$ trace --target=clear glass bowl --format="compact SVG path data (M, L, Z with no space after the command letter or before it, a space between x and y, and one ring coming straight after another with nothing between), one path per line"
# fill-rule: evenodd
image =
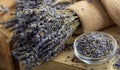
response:
M78 39L84 35L88 34L88 33L85 33L81 35L78 38L76 38L75 42L74 42L74 53L77 58L84 62L88 64L96 65L96 64L102 64L102 63L105 63L107 60L111 59L115 55L116 52L116 49L117 49L117 41L110 34L107 34L108 33L102 32L102 33L107 34L113 41L114 42L114 47L112 52L106 56L103 57L101 58L91 58L91 57L87 57L81 54L77 51L77 42L78 42ZM90 32L89 32L90 33Z

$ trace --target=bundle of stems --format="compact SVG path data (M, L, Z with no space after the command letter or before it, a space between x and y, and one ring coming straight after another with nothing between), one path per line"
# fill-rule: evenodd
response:
M66 42L71 36L75 30L76 30L80 23L77 15L73 12L69 10L66 10L64 9L68 4L61 7L57 5L58 6L52 6L54 2L53 0L18 0L17 3L16 14L16 18L7 22L7 25L6 23L5 28L9 28L12 27L12 29L14 32L14 33L10 41L10 44L13 44L13 48L12 52L14 57L20 61L26 70L30 70L33 67L37 65L39 65L45 61L47 61L53 59L61 50L65 48L65 45L64 45Z

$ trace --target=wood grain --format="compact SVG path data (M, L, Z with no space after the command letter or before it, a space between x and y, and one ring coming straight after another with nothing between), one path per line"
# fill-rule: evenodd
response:
M50 62L44 63L40 66L37 66L32 69L35 70L86 70L84 69L72 66L66 65L67 64L63 64L56 62L52 61L48 61ZM24 70L22 66L19 66L22 68L19 70Z
M11 52L7 42L5 41L8 39L7 36L5 36L1 31L0 34L0 70L14 70L12 59Z

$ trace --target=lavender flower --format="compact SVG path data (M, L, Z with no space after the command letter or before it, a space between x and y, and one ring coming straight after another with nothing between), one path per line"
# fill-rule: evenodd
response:
M14 34L10 41L11 45L12 44L14 43L13 50L13 56L19 60L17 61L21 61L25 69L28 70L32 69L33 66L39 65L45 61L47 61L51 59L57 55L65 46L64 45L66 41L70 38L76 28L79 24L78 16L76 16L74 12L67 10L66 10L59 8L59 9L55 7L51 6L53 4L53 0L19 0L17 1L16 18L8 22L8 24L4 27L8 28L12 26L14 31Z

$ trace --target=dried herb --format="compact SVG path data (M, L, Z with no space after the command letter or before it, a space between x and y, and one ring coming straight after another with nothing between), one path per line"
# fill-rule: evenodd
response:
M78 40L77 45L77 49L79 53L87 57L95 58L99 58L104 57L111 53L113 50L114 45L114 41L111 39L113 38L111 38L106 34L99 32L93 32L89 33L80 37Z
M114 64L113 65L115 69L119 70L120 68L120 48L118 48L116 52Z
M74 31L77 27L79 24L78 16L73 12L68 10L64 10L63 8L58 8L51 6L53 4L53 0L19 0L17 1L16 18L8 22L6 26L4 27L8 28L12 26L14 31L14 34L10 41L10 45L14 43L12 54L13 52L13 56L19 60L17 61L21 61L25 69L28 70L32 69L33 66L40 65L42 62L50 60L54 57L65 47L64 45L66 41L70 38Z
M81 61L75 56L74 56L71 61L77 63L82 63L82 61Z

